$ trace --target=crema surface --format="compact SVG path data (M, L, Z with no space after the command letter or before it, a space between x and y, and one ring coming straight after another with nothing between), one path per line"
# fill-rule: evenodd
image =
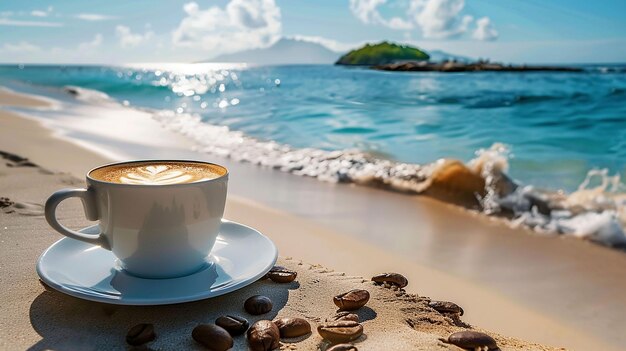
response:
M94 170L90 173L91 177L98 180L114 183L142 185L164 185L190 183L217 178L227 173L225 168L215 165L206 163L184 162L140 162L114 165L102 167Z

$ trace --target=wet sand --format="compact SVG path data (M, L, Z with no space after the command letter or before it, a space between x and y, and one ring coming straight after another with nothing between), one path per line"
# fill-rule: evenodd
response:
M388 270L404 272L413 283L411 289L418 293L457 302L465 308L467 321L505 334L558 346L567 346L576 349L620 349L624 339L616 325L623 325L626 309L622 295L624 283L615 277L622 276L626 266L626 260L621 253L579 241L540 237L523 230L513 230L436 201L358 187L325 184L312 180L224 160L233 175L227 212L227 217L256 227L267 233L278 245L281 253L337 269L366 276ZM0 149L22 154L50 169L68 171L78 175L107 158L92 153L55 137L36 122L2 112L0 120ZM175 144L182 157L216 158L193 153L184 145ZM132 148L132 144L120 140L111 148L119 155ZM56 159L51 156L59 143L78 152L59 152ZM149 157L150 150L146 148L134 151L134 157ZM97 150L98 141L90 145ZM103 139L100 146L107 145Z

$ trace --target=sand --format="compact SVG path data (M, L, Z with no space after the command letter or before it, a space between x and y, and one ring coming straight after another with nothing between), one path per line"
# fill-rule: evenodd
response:
M480 279L468 280L419 264L404 255L398 255L384 247L376 246L365 240L355 240L352 234L335 230L339 226L327 227L328 221L311 220L325 215L317 209L310 214L293 215L282 210L280 205L270 208L252 198L242 198L240 194L246 189L242 182L235 181L235 196L230 197L227 207L227 217L253 226L260 229L275 241L282 255L296 257L306 262L319 263L354 274L370 275L389 270L402 272L411 280L409 291L422 294L428 294L462 303L467 312L465 317L480 316L480 320L499 325L498 331L514 331L516 335L530 336L535 340L552 340L551 344L557 346L572 345L577 349L613 349L598 338L564 323L557 318L539 313L501 293L483 285ZM34 161L56 171L63 170L77 176L93 166L106 162L107 158L56 137L37 122L1 111L0 126L0 149L26 155ZM40 242L30 235L23 252L7 258L3 249L2 257L10 261L17 257L21 260L13 266L2 263L3 272L0 277L4 286L6 277L17 274L19 285L19 291L31 291L32 295L19 301L8 315L15 319L24 318L26 311L37 295L37 289L31 285L36 280L33 268L35 259L40 252L58 237L41 222L41 236L48 239ZM21 201L30 201L41 204L52 190L68 185L19 177L21 187L34 192L33 184L43 184L39 196L20 194ZM436 222L438 216L448 216L452 213L463 221L472 219L439 204L426 200L420 205L429 207L429 212ZM30 342L43 336L42 332L28 328L28 321L22 325L24 331L18 339ZM7 186L4 180L0 184L1 196L8 196L17 187ZM485 232L504 231L498 224L483 224L482 228ZM307 192L320 186L317 182L309 183L305 180L300 188ZM20 238L13 243L18 246L23 240L24 229L17 229L10 231ZM76 184L77 180L69 175L55 176L63 178L60 183ZM18 345L13 343L15 332L0 336L0 340L12 340L8 345ZM341 193L364 194L345 187L333 189ZM23 219L23 228L32 228L33 217ZM502 272L498 280L510 281L515 279ZM530 264L536 258L531 255L525 258ZM346 216L343 221L355 221L354 217ZM556 282L562 281L564 277L553 276ZM74 215L76 220L81 217L79 209ZM519 259L528 254L520 250ZM368 196L376 196L375 192L367 191ZM281 182L286 174L276 178ZM512 233L522 237L527 233ZM1 216L2 223L9 217ZM541 251L541 242L535 247ZM31 264L24 263L29 256ZM15 215L11 220L24 217ZM573 308L562 313L572 313ZM438 248L446 243L440 242ZM11 295L12 291L2 294ZM320 301L313 301L317 306Z
M233 293L209 300L176 305L149 307L117 306L85 301L59 293L40 284L33 267L38 255L61 236L53 233L44 220L41 203L50 192L61 187L81 186L84 182L70 175L55 174L40 168L15 161L11 161L5 157L0 166L2 193L16 203L3 208L0 215L2 222L1 233L3 249L0 253L0 262L3 291L3 312L0 318L0 348L5 350L26 349L69 349L94 350L125 349L124 337L127 330L136 323L154 323L159 338L149 346L154 349L201 349L190 337L192 328L201 323L212 323L217 317L227 314L241 315L251 321L284 317L303 317L315 326L335 314L336 308L332 302L334 295L357 288L368 290L372 296L367 306L356 311L363 322L366 334L354 343L365 350L398 349L425 350L456 350L457 348L440 342L438 338L462 329L460 321L437 312L427 306L429 299L375 285L365 278L307 263L292 257L281 257L278 263L298 272L298 280L287 284L277 284L268 280L260 281ZM243 310L243 302L248 297L257 294L269 296L275 304L272 312L262 316L251 316ZM285 346L293 344L296 350L309 350L324 349L328 344L315 332L300 340L282 340ZM86 226L80 205L74 202L66 204L61 213L62 222L72 227ZM503 350L551 350L552 348L504 337L491 333ZM245 349L246 341L244 337L237 337L234 350Z

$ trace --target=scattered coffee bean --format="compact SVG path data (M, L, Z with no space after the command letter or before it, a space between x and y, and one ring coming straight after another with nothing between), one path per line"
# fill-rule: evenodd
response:
M230 335L234 336L243 334L247 330L249 326L249 322L244 318L230 315L225 315L227 316L222 316L216 319L215 324L223 328L228 331Z
M253 315L259 315L267 313L271 311L273 306L271 301L268 297L260 295L255 295L245 300L244 307L247 312Z
M327 349L326 351L358 351L358 349L354 345L346 343L342 343L344 344L338 344Z
M329 319L326 320L329 321L336 321L345 320L359 322L359 316L355 314L345 311L341 311L343 312L339 312Z
M281 266L275 266L267 273L267 277L273 281L279 283L288 283L294 281L297 276L297 272L293 271Z
M252 351L268 351L276 349L280 346L280 333L278 327L272 321L266 320L260 320L253 324L247 332L248 342Z
M262 279L269 279L269 273L273 271L276 271L289 270L285 267L276 265L271 268L270 271L263 276Z
M130 328L126 336L126 342L130 345L134 346L138 346L152 341L156 338L156 334L154 332L154 328L153 324L142 323L134 326Z
M441 341L455 345L461 348L466 349L488 348L488 350L498 350L496 342L492 337L486 334L480 332L467 330L468 331L463 331L454 333L449 336L447 340L445 339L440 339Z
M307 334L311 332L311 327L308 321L304 320L306 319L291 317L287 317L285 318L281 318L274 321L279 330L280 336L286 338L290 338L302 336Z
M441 313L447 313L460 314L461 316L465 313L461 307L454 303L446 301L430 301L428 306L436 310Z
M359 289L355 289L348 292L335 296L333 300L335 304L340 310L345 311L355 310L363 306L369 301L370 295L368 291Z
M408 285L408 281L403 275L396 273L385 273L374 276L371 280L379 284L383 284L388 283L386 284L394 285L400 288L404 288Z
M317 329L319 334L325 339L333 343L344 343L349 342L358 338L362 335L363 331L363 326L357 322L351 321L338 321L336 322L331 322L319 325Z
M214 324L201 324L194 328L192 332L192 336L195 341L212 351L225 351L233 347L233 339L226 329Z

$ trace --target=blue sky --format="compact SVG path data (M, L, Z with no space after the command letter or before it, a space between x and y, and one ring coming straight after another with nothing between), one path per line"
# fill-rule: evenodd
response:
M460 55L510 62L626 62L626 0L577 1L573 0L283 0L137 1L121 1L93 2L72 0L54 1L0 1L0 62L81 63L166 62L195 61L248 48L265 47L282 37L292 37L319 42L340 52L369 41L390 40L414 44L427 50L440 49Z

